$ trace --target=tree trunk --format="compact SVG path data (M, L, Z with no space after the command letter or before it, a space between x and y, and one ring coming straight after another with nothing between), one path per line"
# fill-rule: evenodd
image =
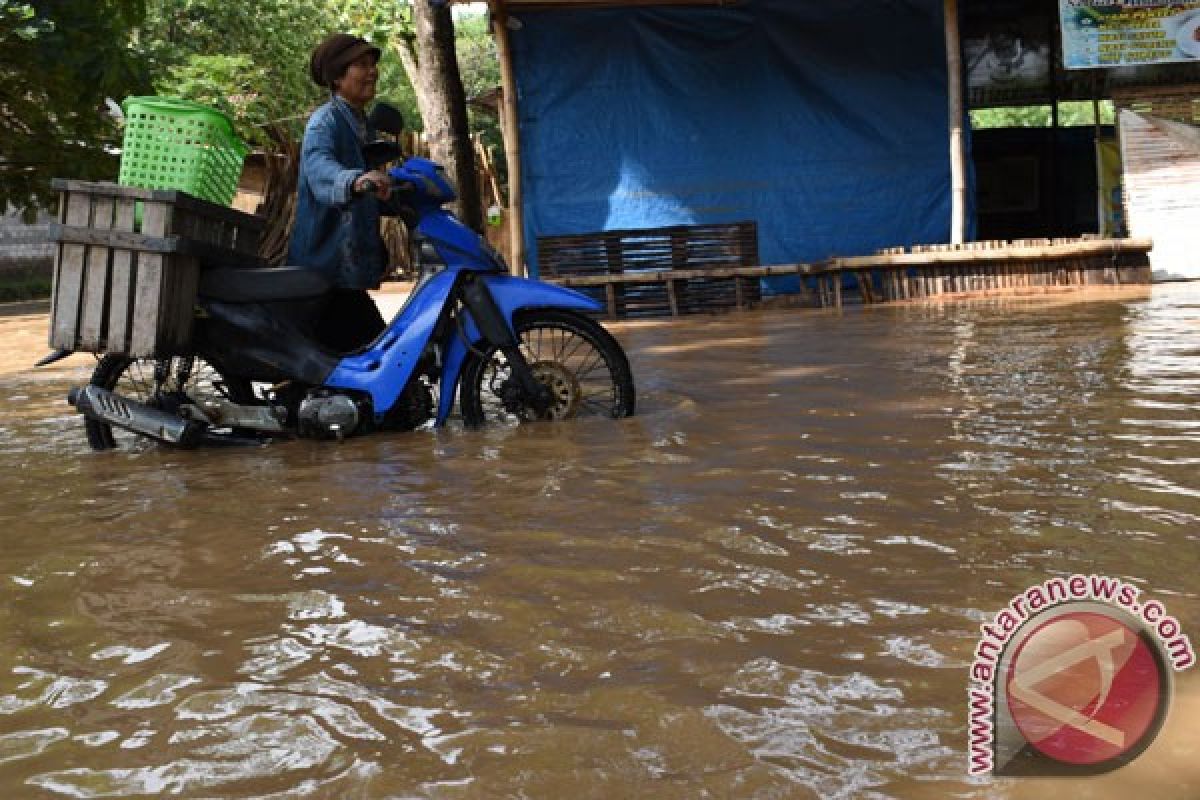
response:
M483 213L475 165L474 149L470 137L465 94L457 62L454 27L449 4L434 4L424 0L412 2L413 25L415 33L415 60L400 55L416 91L417 99L433 158L445 166L458 191L457 214L467 224L479 232L483 226Z

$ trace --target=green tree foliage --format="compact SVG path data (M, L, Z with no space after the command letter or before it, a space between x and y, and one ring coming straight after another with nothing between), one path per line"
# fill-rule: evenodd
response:
M462 78L468 101L486 96L501 85L501 73L495 43L490 32L488 15L480 13L463 13L455 19L457 54ZM498 115L486 113L471 104L470 111L472 129L482 133L486 143L495 147L499 153L504 152Z
M117 163L111 152L120 132L106 108L105 99L148 90L149 76L129 34L142 18L142 0L39 0L35 3L0 0L0 136L0 210L7 206L27 209L51 203L49 179L56 176L84 179L114 179Z
M973 110L971 114L972 127L976 129L1031 127L1050 127L1052 123L1052 110L1050 105L1009 107ZM1093 103L1086 101L1059 102L1059 127L1089 126L1096 124ZM1111 125L1114 120L1114 113L1111 101L1103 101L1100 105L1100 124Z
M400 55L410 47L414 37L411 6L404 0L324 0L326 24L322 34L339 30L361 36L381 48L383 57L379 66L380 74L377 96L400 109L409 127L416 130L422 129L422 122L415 93L407 69Z
M325 29L329 15L324 0L261 0L251 3L222 0L147 0L147 21L139 32L154 73L154 87L157 94L178 96L218 108L231 116L243 138L261 142L265 123L301 116L318 102L321 91L308 79L308 56Z
M407 21L404 6L394 0L260 0L254 3L235 3L228 0L148 0L147 24L142 34L154 63L155 89L159 94L179 96L219 108L231 116L243 138L261 143L265 124L284 122L294 136L299 136L309 112L325 98L321 89L311 82L308 71L309 55L326 34L341 30L363 36L387 51L389 42L403 34ZM419 124L414 93L398 60L385 57L380 66L379 96L398 106L410 120Z
M252 143L266 142L266 125L279 122L298 138L310 111L326 98L308 76L308 60L313 47L329 32L344 31L364 36L384 49L378 95L400 108L414 130L423 127L402 53L413 51L412 4L402 0L91 0L0 0L0 131L0 206L32 207L51 203L50 177L114 180L121 129L106 109L106 97L119 102L130 95L158 94L178 96L221 109L233 119L242 138ZM459 54L468 96L476 95L497 84L499 71L483 14L460 16ZM499 142L495 121L475 114L472 123Z

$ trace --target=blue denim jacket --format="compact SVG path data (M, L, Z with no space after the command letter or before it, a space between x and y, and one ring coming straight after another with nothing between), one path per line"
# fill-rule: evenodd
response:
M301 153L296 214L289 245L288 263L319 270L338 288L365 289L378 287L386 268L387 254L379 231L380 209L378 200L374 196L351 197L352 183L367 170L361 148L369 133L345 101L335 97L315 111L307 123Z

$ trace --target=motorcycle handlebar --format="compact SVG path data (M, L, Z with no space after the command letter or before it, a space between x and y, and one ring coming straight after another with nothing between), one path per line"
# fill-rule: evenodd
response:
M351 190L352 195L358 197L377 194L379 186L374 180L363 180L360 187L357 183ZM411 181L393 181L391 186L392 193L411 190L416 188Z

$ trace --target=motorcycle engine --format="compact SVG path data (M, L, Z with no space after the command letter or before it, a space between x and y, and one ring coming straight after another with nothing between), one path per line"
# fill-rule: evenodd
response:
M342 438L355 432L364 414L358 403L350 396L319 390L309 394L301 401L297 415L297 428L300 435L313 438Z

